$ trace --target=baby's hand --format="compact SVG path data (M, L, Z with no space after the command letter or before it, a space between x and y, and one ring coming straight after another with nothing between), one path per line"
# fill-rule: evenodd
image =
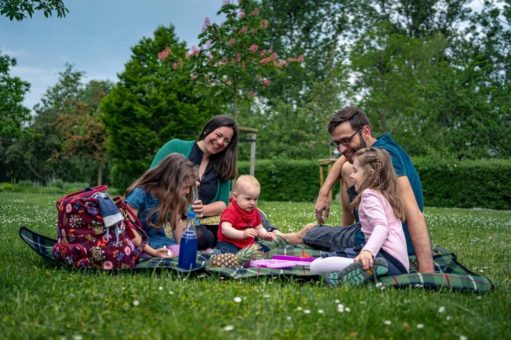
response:
M248 228L244 230L243 229L243 233L245 238L252 237L256 237L258 234L257 230L253 228Z
M165 247L160 247L162 248L155 249L155 254L157 257L164 258L168 258L172 257L172 252L168 249Z
M276 238L276 237L275 233L271 232L263 232L259 234L259 237L263 238L262 239L270 241L271 240L275 240Z
M373 265L373 257L372 253L366 250L362 250L357 256L354 260L354 262L359 262L361 263L364 270L366 270L372 267Z

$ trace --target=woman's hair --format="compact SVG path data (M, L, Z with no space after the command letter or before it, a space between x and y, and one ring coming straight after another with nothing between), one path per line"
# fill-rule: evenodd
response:
M199 140L203 140L211 133L218 128L223 127L230 127L233 131L232 137L226 149L219 153L210 156L210 162L220 178L223 180L234 179L236 174L237 149L238 137L238 127L236 122L232 117L225 115L217 115L207 122L200 134Z
M172 153L166 157L155 167L148 170L129 187L126 193L126 196L130 193L137 187L141 187L155 198L159 200L160 204L148 213L147 223L155 227L164 227L168 222L174 229L178 224L180 219L185 217L188 204L191 200L191 192L184 197L180 196L183 187L191 183L195 187L198 175L193 163L178 153ZM151 223L152 217L157 213L158 219L155 225Z
M388 200L396 216L403 221L405 216L403 203L397 191L397 177L393 168L389 154L386 150L373 148L363 148L356 152L353 159L357 160L364 172L365 177L357 190L358 194L351 204L352 208L358 207L360 203L362 192L366 189L375 189L380 191L384 197Z

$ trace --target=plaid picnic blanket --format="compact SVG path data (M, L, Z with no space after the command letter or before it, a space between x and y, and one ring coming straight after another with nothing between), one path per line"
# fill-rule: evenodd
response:
M384 287L445 289L449 290L482 293L487 293L493 289L493 284L488 278L474 273L458 262L454 254L443 248L434 248L433 253L435 268L435 273L418 273L415 257L410 258L411 265L409 274L379 277L377 283L370 283ZM171 270L177 272L190 274L205 273L236 279L267 276L290 277L308 280L317 280L321 276L310 273L308 266L297 266L283 269L242 267L236 268L211 267L210 253L199 252L197 259L197 267L191 271L179 269L177 258L164 259L158 258L153 258L139 262L134 270ZM32 231L25 227L20 227L19 234L22 240L40 256L57 265L61 264L53 257L52 248L57 241ZM263 246L267 251L263 254L263 258L271 259L275 255L285 255L307 257L320 257L322 252L303 245L284 245L271 241L263 242Z

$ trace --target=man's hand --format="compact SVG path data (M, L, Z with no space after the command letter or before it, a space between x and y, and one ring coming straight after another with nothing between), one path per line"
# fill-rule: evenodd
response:
M324 224L327 220L329 216L330 206L330 201L327 193L326 197L325 195L319 194L318 196L315 207L316 219L319 224Z

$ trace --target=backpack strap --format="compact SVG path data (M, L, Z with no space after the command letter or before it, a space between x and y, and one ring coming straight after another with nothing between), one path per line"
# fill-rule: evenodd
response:
M145 232L142 227L142 223L137 216L130 207L124 200L121 196L117 196L112 199L116 205L123 213L127 221L128 227L133 229L135 232L139 232L141 236L142 240L139 248L142 252L147 242L147 236Z

